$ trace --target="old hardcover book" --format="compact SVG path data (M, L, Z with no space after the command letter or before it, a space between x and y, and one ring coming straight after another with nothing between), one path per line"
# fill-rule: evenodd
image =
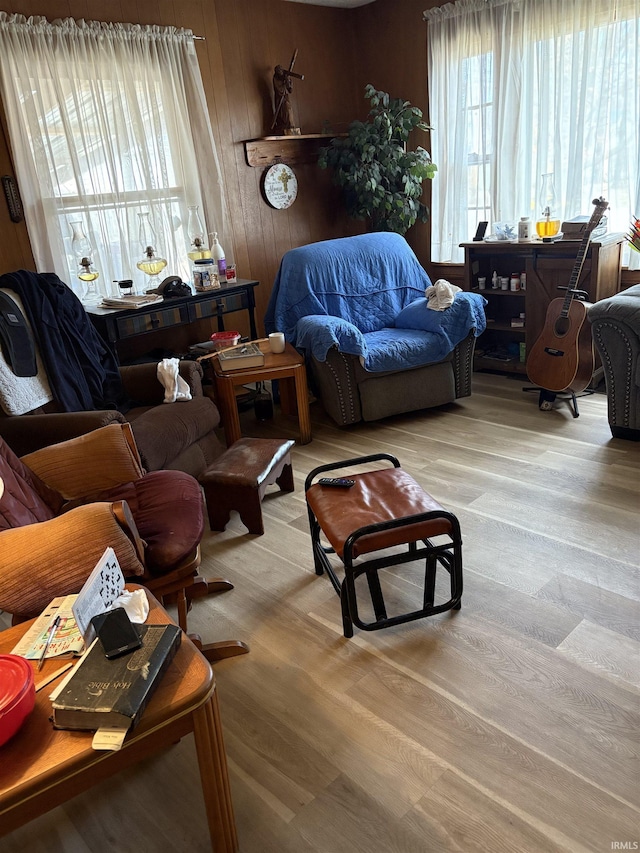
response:
M149 699L179 647L181 639L181 629L174 625L138 625L143 647L135 651L111 660L106 658L100 641L96 641L61 690L52 701L54 727L60 729L94 730L104 727L127 729L135 727L139 720Z
M236 369L247 369L255 367L260 367L264 365L264 355L257 344L253 343L245 343L218 352L218 356L220 367L223 372Z

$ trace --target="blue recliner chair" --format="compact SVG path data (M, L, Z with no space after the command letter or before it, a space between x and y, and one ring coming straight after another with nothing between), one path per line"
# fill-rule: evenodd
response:
M471 393L472 362L475 339L485 328L484 299L480 294L457 292L452 305L441 312L428 307L425 292L432 282L404 238L397 234L384 232L330 240L293 249L284 255L274 285L265 318L266 332L283 331L287 340L306 355L325 411L341 426L445 404Z

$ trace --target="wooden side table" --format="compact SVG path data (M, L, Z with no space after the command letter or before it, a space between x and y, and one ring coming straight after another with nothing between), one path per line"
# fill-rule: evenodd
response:
M232 444L242 436L235 392L237 386L269 380L279 380L282 412L287 415L298 416L301 445L311 442L311 428L305 363L303 357L288 342L282 354L271 354L267 341L258 341L261 350L265 355L265 362L263 366L229 371L222 371L217 355L211 358L216 388L216 396L222 418L227 446Z
M180 648L153 695L137 727L126 737L123 747L118 752L94 751L91 746L93 732L55 730L50 722L51 708L49 696L58 681L49 684L36 694L36 706L18 733L1 748L0 773L0 836L10 832L118 772L173 744L185 735L193 731L213 853L235 853L238 847L214 676L210 665L184 633ZM32 623L27 622L0 633L0 654L8 654ZM172 621L156 599L146 590L150 602L149 624L166 624ZM50 659L36 676L36 684L60 667L60 660ZM127 589L139 588L128 584Z

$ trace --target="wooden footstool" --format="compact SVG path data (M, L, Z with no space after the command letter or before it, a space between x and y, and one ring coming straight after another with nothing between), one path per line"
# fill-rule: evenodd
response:
M390 454L379 453L316 467L306 478L305 487L315 569L318 576L326 572L341 600L344 637L353 637L353 625L369 631L393 626L450 610L460 610L463 585L462 572L462 542L459 522L455 515L445 509L402 469L398 460ZM422 590L414 583L405 584L408 590L415 586L418 600L398 612L393 577L401 574L399 566L425 560ZM371 619L361 615L356 581L362 575L366 581ZM338 488L314 482L320 475L354 480L351 488ZM436 572L439 567L447 571L449 592L436 595ZM344 469L383 460L391 466L352 474ZM342 581L329 557L333 554L341 561L345 576ZM391 594L389 607L383 591L383 579Z
M205 494L210 530L224 531L232 510L237 511L249 532L260 535L264 533L261 505L267 486L276 483L283 492L292 492L294 488L290 451L295 444L294 440L241 438L229 447L205 472L200 478Z

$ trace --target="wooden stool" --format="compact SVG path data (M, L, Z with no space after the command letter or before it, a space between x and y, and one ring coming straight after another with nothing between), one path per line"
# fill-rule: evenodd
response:
M316 467L306 478L305 490L311 534L315 571L319 575L326 571L341 600L344 636L353 637L353 624L364 630L375 630L433 615L447 610L460 608L462 591L462 541L458 519L438 503L412 478L401 469L399 461L391 454L381 453ZM424 587L419 608L389 616L383 595L379 570L415 561L425 557ZM394 467L354 474L340 471L338 476L356 481L352 488L336 488L312 482L319 474L387 459ZM367 580L374 617L373 621L365 621L359 614L355 579L364 574ZM435 604L436 572L439 564L449 573L450 597L444 602ZM345 575L341 583L328 556L332 553L339 557L344 567ZM328 541L330 548L321 544L321 533ZM382 552L380 556L366 559L362 556Z
M292 492L294 488L290 451L295 442L291 440L271 439L241 438L229 447L205 472L200 478L205 493L210 530L223 531L230 518L230 512L235 509L250 533L262 535L264 531L261 507L261 502L268 485L276 483L281 491Z

